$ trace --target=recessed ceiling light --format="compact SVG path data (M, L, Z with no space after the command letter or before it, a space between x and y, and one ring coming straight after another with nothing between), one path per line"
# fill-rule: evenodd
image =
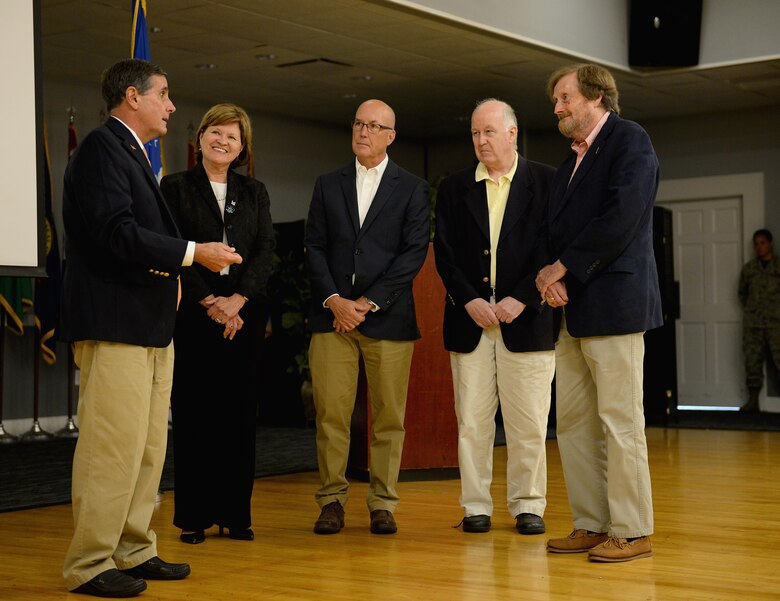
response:
M214 69L218 66L217 65L213 63L209 63L205 64L197 64L196 63L195 68L201 70L210 70Z
M262 60L267 61L274 60L278 57L274 54L270 53L266 54L259 54L254 57L258 60Z
M353 80L358 81L369 81L373 79L374 78L370 75L359 75L361 76L356 76L352 77Z

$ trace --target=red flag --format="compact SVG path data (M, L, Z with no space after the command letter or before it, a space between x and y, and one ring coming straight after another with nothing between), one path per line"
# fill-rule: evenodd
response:
M76 130L74 120L75 118L73 114L71 114L69 119L68 130L68 159L72 156L78 144Z
M188 143L187 154L187 169L191 170L195 167L196 163L195 154L195 144L194 139L190 138L187 143Z

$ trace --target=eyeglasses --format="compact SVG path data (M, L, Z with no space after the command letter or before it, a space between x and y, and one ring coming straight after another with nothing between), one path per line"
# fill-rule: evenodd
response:
M353 120L351 124L353 131L358 132L365 126L370 134L377 134L383 130L393 130L393 127L388 126L384 125L374 122L368 123L358 120Z

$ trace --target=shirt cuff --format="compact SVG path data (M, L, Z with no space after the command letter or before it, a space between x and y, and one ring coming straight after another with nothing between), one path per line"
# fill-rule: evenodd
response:
M193 241L188 241L187 248L184 257L182 261L182 266L187 267L192 265L194 260L195 249L196 243Z
M380 310L380 306L367 297L364 297L368 303L371 307L370 311L373 312L371 313L376 312Z
M328 308L327 303L331 298L341 296L337 293L334 293L326 298L323 302L322 304L324 308Z

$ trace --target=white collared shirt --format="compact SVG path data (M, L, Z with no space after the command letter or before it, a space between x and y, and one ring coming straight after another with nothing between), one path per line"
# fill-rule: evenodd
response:
M359 163L357 156L355 160L356 168L356 185L359 221L361 228L374 198L389 160L389 156L385 154L385 158L376 166L368 169Z

